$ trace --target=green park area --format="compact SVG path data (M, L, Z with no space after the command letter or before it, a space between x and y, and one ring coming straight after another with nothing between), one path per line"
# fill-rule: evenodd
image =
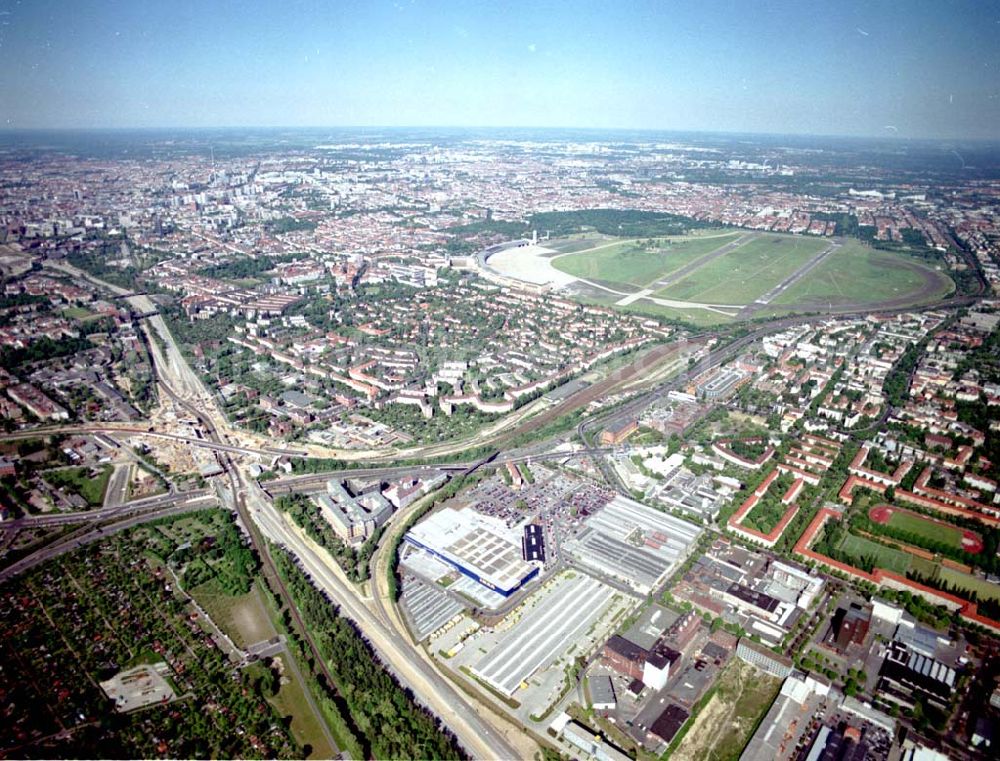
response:
M95 319L97 319L99 316L82 307L75 306L66 308L62 312L65 317L76 320L85 321Z
M828 524L822 539L814 544L814 548L823 553L830 553L835 559L865 570L879 568L916 579L937 588L982 601L1000 602L1000 587L983 577L964 572L940 562L912 554L889 538L883 537L885 543L844 530L841 526ZM932 521L912 512L895 509L888 525L941 544L948 535L961 547L961 529Z
M213 579L190 590L191 594L215 622L233 641L238 647L244 648L275 637L278 633L274 620L276 613L272 602L264 596L259 580L244 594L229 594ZM310 699L302 675L290 660L290 654L286 651L274 657L273 666L282 675L277 691L268 695L268 701L289 725L291 732L300 745L311 751L309 758L332 758L336 750L331 744L331 735L323 725L322 705Z
M981 577L975 576L944 566L940 566L937 575L937 580L953 588L959 588L975 593L979 600L989 599L1000 602L1000 585Z
M137 539L142 541L147 551L152 554L157 561L163 563L180 545L197 542L209 536L214 536L224 530L228 521L225 513L218 510L202 510L168 521L150 523L136 528L133 534Z
M555 268L580 278L602 282L612 287L626 286L623 290L630 292L635 289L627 286L645 287L699 258L716 250L737 239L741 233L732 233L604 242L597 242L593 248L554 258L552 263Z
M176 567L184 588L237 647L244 648L272 639L279 633L280 618L273 601L264 591L262 579L250 570L241 540L230 515L220 510L206 510L139 527L132 532L157 566L168 561ZM263 695L287 724L299 745L308 751L308 758L331 758L336 752L326 727L323 712L328 706L310 698L304 676L292 663L287 650L275 656L270 669L265 669L261 661L250 666L266 677L270 671L280 675L271 689L263 690Z
M17 632L17 648L0 656L0 666L5 676L5 721L0 733L0 747L17 750L16 756L60 758L256 758L304 758L312 750L290 733L284 710L268 702L279 693L283 675L278 667L262 660L243 669L226 649L216 647L207 635L213 630L187 603L187 595L175 584L175 575L182 575L182 552L213 553L228 528L238 547L244 547L231 515L221 509L184 516L186 527L207 529L190 545L173 541L188 529L173 530L174 516L164 516L135 529L109 534L97 545L61 555L7 582L2 599L11 630ZM126 712L113 711L100 681L136 664L162 663L162 672L172 691L144 709ZM256 569L245 565L238 571L248 589ZM324 757L333 757L338 749L318 745ZM166 551L169 561L158 560L158 550Z
M310 758L323 759L336 757L336 749L330 742L330 734L323 725L322 712L326 704L317 706L319 713L313 707L306 692L307 687L297 675L282 682L277 694L271 697L269 701L282 717L290 718L290 728L294 736L302 746L311 750ZM281 663L281 669L288 675L289 654L283 654L274 660Z
M43 478L55 487L78 494L92 507L102 506L107 485L113 469L111 465L106 465L96 469L85 467L64 468L46 472Z
M213 579L189 590L192 595L221 629L227 633L237 646L244 648L276 636L277 632L270 619L259 588L256 584L248 592L241 594L231 594L225 591L216 580Z

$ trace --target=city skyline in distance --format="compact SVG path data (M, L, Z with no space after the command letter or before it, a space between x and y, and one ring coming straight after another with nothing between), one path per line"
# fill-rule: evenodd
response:
M0 0L0 87L8 94L0 114L0 129L240 127L518 127L789 134L932 139L999 139L1000 126L1000 12L976 3L911 3L903 10L891 3L769 3L764 7L714 2L665 7L655 3L630 3L625 7L586 3L561 4L351 3L176 3L166 7L110 0L22 3Z

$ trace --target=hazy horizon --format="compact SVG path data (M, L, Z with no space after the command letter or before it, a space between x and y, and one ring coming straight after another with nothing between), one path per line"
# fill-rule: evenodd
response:
M173 133L243 131L247 132L344 131L373 132L381 131L418 132L437 131L463 133L488 132L592 133L609 135L622 134L692 137L701 136L727 138L783 138L824 140L946 143L957 142L1000 144L1000 135L993 137L912 137L893 133L871 134L838 134L832 133L757 131L644 127L602 127L557 125L427 124L423 125L409 124L239 124L193 125L189 124L160 125L46 126L19 127L0 124L0 135L43 133L103 133L154 132Z

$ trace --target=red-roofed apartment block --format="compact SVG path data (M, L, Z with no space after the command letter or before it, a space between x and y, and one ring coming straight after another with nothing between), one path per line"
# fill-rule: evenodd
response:
M790 505L773 529L767 534L741 524L744 519L758 503L770 486L778 476L778 470L773 470L757 489L745 500L737 511L728 519L727 526L736 534L750 541L772 548L776 543L789 523L793 520L799 509L798 505ZM786 492L785 497L794 491L796 496L803 486L800 478Z

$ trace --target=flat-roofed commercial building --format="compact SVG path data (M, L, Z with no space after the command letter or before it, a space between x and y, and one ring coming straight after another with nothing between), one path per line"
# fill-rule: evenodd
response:
M932 657L927 656L911 648L905 643L895 640L890 643L880 671L880 678L876 690L882 697L907 707L918 700L928 701L943 707L949 704L957 682L958 672L953 668Z
M563 729L562 734L563 739L583 752L586 757L592 758L596 761L630 761L630 756L609 743L600 735L575 721L569 721Z
M587 519L581 532L563 546L579 563L596 572L620 580L642 594L646 594L664 580L675 567L687 557L701 532L697 526L623 496L618 496Z
M734 370L727 369L720 371L710 379L698 386L697 391L700 397L710 400L724 398L737 390L741 384L749 378L747 374Z
M772 675L784 679L791 674L793 663L790 659L754 642L746 637L741 637L737 646L737 656L743 660Z
M415 526L406 534L405 541L428 552L466 576L506 597L510 595L539 573L539 567L523 561L520 543L511 540L500 523L469 508L460 509L446 508L435 513Z
M732 583L722 595L724 601L740 610L756 615L770 621L778 621L789 606L782 607L781 601L765 593L738 583Z
M613 683L611 677L606 675L590 676L587 683L590 695L592 708L596 710L614 710L617 704L616 696Z
M652 739L658 739L669 744L690 717L690 713L677 704L669 704L649 728L647 735Z

